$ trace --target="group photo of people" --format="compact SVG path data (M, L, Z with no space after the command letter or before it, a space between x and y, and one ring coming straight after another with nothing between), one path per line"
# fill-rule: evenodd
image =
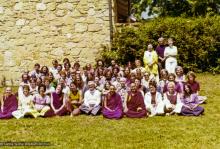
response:
M185 73L183 68L178 65L177 54L178 56L178 48L174 44L174 40L171 38L165 39L161 36L158 40L158 45L153 45L149 43L145 51L142 59L136 59L134 63L129 63L126 65L122 65L113 58L110 64L106 63L100 59L96 61L96 64L89 63L82 67L80 61L64 58L62 62L55 59L50 64L42 66L41 64L37 63L33 66L33 70L28 71L21 73L21 81L17 91L13 92L11 87L6 87L3 96L0 100L1 109L0 112L0 119L6 119L13 118L20 119L26 117L33 117L31 118L44 117L63 116L67 115L74 117L82 114L94 116L102 114L104 118L113 119L120 119L124 117L131 118L143 118L157 116L169 116L173 115L190 116L199 116L204 114L204 109L201 104L206 103L207 97L200 95L200 85L195 73L191 71Z

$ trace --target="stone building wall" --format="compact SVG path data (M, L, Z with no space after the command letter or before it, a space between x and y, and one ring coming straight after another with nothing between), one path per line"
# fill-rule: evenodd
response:
M80 63L84 64L88 62L93 62L98 51L101 50L103 45L110 45L109 1L110 0L0 0L0 80L4 82L5 78L8 85L12 84L14 85L18 84L22 71L33 69L33 65L38 62L42 65L47 65L51 66L52 59L58 59L60 62L64 57L68 57L71 61L80 60Z

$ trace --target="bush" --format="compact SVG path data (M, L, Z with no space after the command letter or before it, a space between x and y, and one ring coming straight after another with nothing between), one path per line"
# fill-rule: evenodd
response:
M135 24L128 26L124 26L118 27L114 37L111 50L103 50L100 55L104 61L108 62L110 59L114 58L121 64L125 64L129 61L133 62L136 58L138 59L142 59L144 51L146 50L147 44L152 43L156 49L158 38L162 36L166 38L172 37L173 38L178 49L178 65L182 66L186 69L196 71L220 71L220 31L220 16L212 16L214 17L196 18L158 18L148 22L141 23Z

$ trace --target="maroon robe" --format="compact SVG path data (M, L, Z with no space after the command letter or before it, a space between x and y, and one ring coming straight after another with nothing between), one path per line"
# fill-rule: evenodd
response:
M55 109L59 109L63 104L63 100L64 96L63 98L62 94L60 95L55 92L53 92L52 94L51 92L52 99L53 97L53 102L50 104L54 104L53 105ZM61 116L65 115L72 110L70 109L71 105L67 103L66 107L65 105L58 113L55 114L54 112L54 115L58 115ZM45 115L47 116L52 114L50 110L49 113L48 111Z
M135 118L140 118L145 117L147 113L146 114L146 110L144 102L144 98L141 92L139 91L137 91L132 97L132 93L130 92L128 92L128 96L127 105L128 111L124 114L128 117ZM138 110L138 108L141 108L141 110Z
M4 109L0 110L0 119L8 119L13 117L12 114L12 112L16 111L18 107L18 101L15 95L10 95L10 96L6 98L7 97L3 96L4 103L3 108ZM1 104L0 106L2 106Z
M107 103L107 107L114 111L111 111L109 110L104 107L103 108L102 113L104 117L111 119L119 119L123 117L123 109L121 97L118 93L116 93L112 95L108 94L106 96Z

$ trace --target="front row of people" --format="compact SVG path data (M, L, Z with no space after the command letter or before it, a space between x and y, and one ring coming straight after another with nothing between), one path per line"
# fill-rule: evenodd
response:
M35 118L42 116L42 117L61 116L70 114L71 116L75 116L81 113L96 115L102 111L103 117L111 119L119 119L124 116L132 118L140 118L148 116L151 117L157 115L169 115L178 114L188 116L198 116L202 114L205 110L200 106L197 94L193 94L191 87L188 84L184 85L184 94L182 95L175 91L175 83L172 82L168 83L168 91L162 96L160 92L157 92L157 87L156 82L150 82L149 87L150 91L145 94L145 96L138 90L135 83L131 83L130 88L124 101L123 101L121 97L116 91L116 87L113 85L110 86L110 90L107 94L103 96L95 87L95 83L91 80L88 84L89 89L85 92L83 100L80 93L77 89L75 84L73 83L70 84L70 88L71 92L68 96L62 92L62 85L57 85L56 91L49 94L51 95L45 94L46 89L45 85L40 85L38 89L39 94L33 96L29 94L30 89L28 85L23 86L23 94L19 94L18 101L16 96L12 94L11 88L7 87L4 95L1 102L0 118L9 118L14 117L18 119L26 116L30 116Z

